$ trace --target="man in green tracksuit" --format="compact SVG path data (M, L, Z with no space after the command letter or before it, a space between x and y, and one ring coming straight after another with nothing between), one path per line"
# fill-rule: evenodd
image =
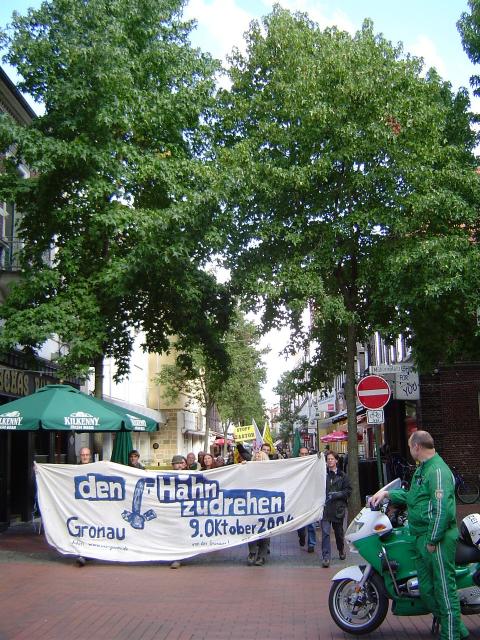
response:
M440 639L445 640L464 640L470 634L462 621L455 580L455 552L458 533L456 522L455 488L453 476L449 468L442 458L436 453L432 436L427 431L416 431L408 438L411 457L419 463L412 479L409 491L402 489L388 491L380 490L369 501L376 507L386 496L394 503L408 506L408 521L410 532L415 538L415 560L418 571L420 594L426 606L440 623Z

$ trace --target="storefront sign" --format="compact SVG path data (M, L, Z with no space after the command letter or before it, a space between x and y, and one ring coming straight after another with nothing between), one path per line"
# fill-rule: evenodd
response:
M319 399L317 411L319 413L334 413L336 409L336 396L334 391L331 395L320 400Z
M0 395L5 395L13 397L20 397L29 395L47 384L57 383L58 379L51 376L14 369L0 366Z
M402 372L402 368L406 368L408 366L398 363L396 364L387 364L373 365L369 367L369 371L371 374L382 375ZM411 365L407 365L410 367L411 369Z
M394 392L396 400L418 400L420 397L420 386L418 373L411 368L405 368L402 372L395 374L395 385Z
M325 463L323 455L280 460L231 465L205 472L164 472L144 471L109 462L98 462L87 465L71 465L35 464L39 504L47 541L61 553L112 561L130 562L147 561L171 561L295 530L321 518L325 496Z

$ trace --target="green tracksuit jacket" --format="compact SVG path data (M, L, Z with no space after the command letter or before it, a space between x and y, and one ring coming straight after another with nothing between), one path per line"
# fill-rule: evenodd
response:
M390 499L396 504L407 505L408 511L408 521L411 534L415 537L425 534L428 543L435 544L444 538L446 531L456 526L456 510L454 490L455 489L453 476L448 466L439 455L435 454L432 458L420 464L414 473L409 492L403 489L393 490L389 492Z
M402 489L389 491L389 496L393 503L408 506L408 521L410 532L415 538L415 563L417 567L421 597L425 604L440 621L440 640L460 640L468 636L468 631L462 622L456 586L454 561L458 532L456 521L455 488L453 476L449 468L439 455L436 455L420 464L415 472L408 492ZM428 543L436 546L432 553L427 550Z

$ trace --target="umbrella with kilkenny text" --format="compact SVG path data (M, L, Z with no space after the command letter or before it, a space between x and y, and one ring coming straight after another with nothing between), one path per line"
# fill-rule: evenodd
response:
M131 431L157 431L158 425L156 421L144 415L129 410L109 402L97 399L80 391L69 385L53 384L42 387L32 394L0 406L0 430L15 431L29 431L42 429L49 430L80 432Z

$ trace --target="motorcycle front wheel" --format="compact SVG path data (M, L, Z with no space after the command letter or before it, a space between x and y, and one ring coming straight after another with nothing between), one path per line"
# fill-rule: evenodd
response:
M329 592L329 609L334 622L343 630L351 634L358 635L369 633L379 627L385 618L388 611L388 599L384 592L382 580L378 575L373 574L359 591L356 590L358 583L350 579L345 579L334 582Z

